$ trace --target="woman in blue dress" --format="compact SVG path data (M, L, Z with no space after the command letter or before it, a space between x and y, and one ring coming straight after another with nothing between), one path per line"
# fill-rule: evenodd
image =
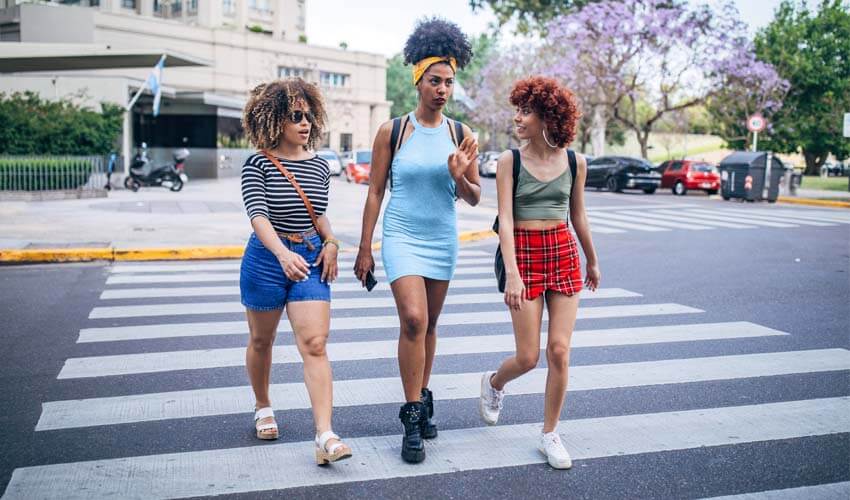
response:
M419 100L417 108L405 116L384 123L377 133L373 148L369 191L364 210L361 240L354 271L365 286L367 273L374 270L372 250L373 235L387 183L392 192L384 214L381 247L383 263L395 300L400 321L398 359L405 399L399 415L404 428L401 455L405 461L416 463L425 459L424 440L436 437L437 429L433 419L433 395L428 385L436 347L436 326L455 267L458 248L455 202L459 198L474 206L480 201L480 182L477 167L477 144L468 126L447 119L442 112L452 94L456 70L465 66L473 55L467 38L455 24L435 18L421 21L408 39L404 49L405 63L413 65L413 83L417 89Z

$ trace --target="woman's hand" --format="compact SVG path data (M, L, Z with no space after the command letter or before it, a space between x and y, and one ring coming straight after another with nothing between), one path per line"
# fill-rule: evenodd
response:
M506 279L504 302L510 308L518 311L522 309L522 306L525 301L525 286L522 280L518 275L513 277L509 276Z
M601 279L601 272L598 263L588 263L586 267L586 275L584 283L585 288L595 292L598 287Z
M457 148L455 152L450 154L448 158L448 167L451 175L455 181L460 180L468 169L476 159L478 152L478 146L476 140L468 135Z
M324 245L314 265L317 266L322 265L321 281L326 282L331 282L335 281L338 275L338 264L337 260L338 254L338 246L332 243L329 243Z
M365 250L361 248L358 253L354 267L354 274L365 288L366 276L369 271L374 271L374 261L371 250L370 248Z
M278 256L278 260L287 278L294 281L305 281L310 271L309 266L304 258L298 254L287 249L284 253Z

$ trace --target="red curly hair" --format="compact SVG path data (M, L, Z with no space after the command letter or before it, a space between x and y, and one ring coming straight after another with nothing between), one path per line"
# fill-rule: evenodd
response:
M517 81L514 85L510 95L510 104L520 108L526 107L530 109L543 121L547 137L559 147L564 147L570 144L575 138L578 121L581 115L575 96L571 90L561 85L555 79L541 76L533 76Z

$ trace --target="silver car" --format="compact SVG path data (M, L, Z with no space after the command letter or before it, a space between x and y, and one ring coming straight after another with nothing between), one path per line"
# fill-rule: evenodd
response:
M340 158L335 151L328 149L317 150L316 154L327 161L329 165L330 174L336 176L341 175L343 166Z
M500 153L495 151L488 151L481 154L479 158L479 175L486 177L495 177L497 169L497 161Z

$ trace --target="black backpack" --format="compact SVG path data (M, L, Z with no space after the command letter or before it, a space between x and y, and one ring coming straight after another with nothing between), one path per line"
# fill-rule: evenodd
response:
M395 154L400 147L400 140L403 136L409 122L409 115L405 115L403 125L401 117L394 118L392 128L390 142L391 152L389 161L389 165L387 173L391 191L393 186L393 182L391 170L392 166L392 162ZM464 130L461 122L445 118L454 124L449 128L453 143L456 147L464 140Z
M506 282L505 267L501 251L500 244L497 248L494 261L494 270L497 281L498 289L502 294L505 290ZM512 149L513 161L513 185L512 187L513 191L512 200L515 198L521 165L521 161L519 149ZM569 167L572 177L571 194L571 198L575 187L577 171L577 161L574 151L567 149ZM498 216L497 214L492 227L493 231L498 235L499 225Z

